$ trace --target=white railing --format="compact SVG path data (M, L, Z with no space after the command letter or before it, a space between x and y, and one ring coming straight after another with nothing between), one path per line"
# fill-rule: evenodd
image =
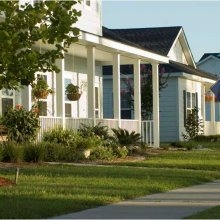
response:
M220 134L220 122L205 121L204 124L204 135L213 135Z
M141 125L141 129L142 141L148 144L148 145L153 146L153 121L151 120L149 121L142 121Z
M91 125L92 126L96 124L101 123L101 125L107 126L111 134L111 128L119 128L119 121L116 119L95 119L95 120L87 118L65 118L64 124L62 118L63 117L45 117L41 116L40 119L40 123L41 127L39 132L38 139L41 140L43 133L53 128L56 128L60 126L63 127L65 122L65 128L67 129L71 129L75 130L79 129L81 124ZM146 142L147 144L152 145L153 143L153 121L142 121L141 124L141 131L142 141ZM121 124L120 128L125 129L127 129L130 133L131 131L135 131L137 132L139 128L139 124L138 120L123 120L125 119L121 120Z

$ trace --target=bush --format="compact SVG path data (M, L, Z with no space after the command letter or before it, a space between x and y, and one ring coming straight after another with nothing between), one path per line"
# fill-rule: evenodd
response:
M111 160L115 158L115 156L113 152L112 148L100 146L99 146L93 150L90 156L90 159L93 160Z
M125 146L121 147L119 146L113 149L113 150L116 156L117 157L121 158L125 158L128 154L129 151L128 150Z
M36 143L31 144L25 144L24 147L24 161L29 162L42 162L44 159L45 150L44 146L40 143Z
M117 129L112 128L112 132L113 131L116 138L116 139L121 146L128 146L126 147L130 146L139 145L141 144L141 138L140 134L135 132L136 131L132 131L130 134L128 130L119 128Z
M110 137L108 133L108 127L106 126L102 126L100 122L97 125L93 126L87 125L82 123L81 126L78 130L79 134L84 137L90 137L97 136L105 140L109 138Z
M14 142L5 142L2 147L2 161L5 162L19 162L23 161L23 147Z
M55 162L63 160L63 157L65 149L67 149L67 148L60 144L56 143L46 142L42 142L41 144L45 149L44 157L44 161L53 162Z
M75 134L73 130L69 129L64 129L61 127L57 127L59 128L52 129L46 132L44 132L43 137L43 141L48 142L54 143L61 144L65 146L70 146L75 140Z
M8 139L9 141L13 141L19 143L24 142L28 142L32 141L36 138L37 134L38 131L40 127L39 122L39 117L33 108L30 112L26 110L20 105L16 105L14 109L9 109L7 113L2 117L1 122L3 125L7 127L8 133Z

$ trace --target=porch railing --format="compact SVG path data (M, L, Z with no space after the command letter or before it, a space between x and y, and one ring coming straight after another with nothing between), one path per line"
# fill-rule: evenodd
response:
M81 124L92 125L90 126L100 123L108 127L110 132L111 132L111 128L116 128L116 130L119 126L119 121L116 119L95 119L95 120L87 118L65 118L65 128L70 129L76 130L79 129ZM42 139L43 133L53 128L63 127L63 121L62 117L45 117L41 116L40 119L40 124L41 126L38 137L38 141ZM142 121L141 124L141 130L140 132L142 137L142 141L146 142L147 144L152 145L153 143L153 121ZM135 131L137 132L139 128L139 122L136 120L126 120L122 119L120 128L127 129L130 133L131 131Z

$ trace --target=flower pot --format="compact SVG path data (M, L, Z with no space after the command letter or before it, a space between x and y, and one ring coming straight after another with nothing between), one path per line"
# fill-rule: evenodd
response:
M80 99L81 95L80 93L69 93L68 95L67 93L67 98L71 101L76 101Z
M37 90L33 91L34 98L35 97L38 99L46 99L49 93L47 90Z

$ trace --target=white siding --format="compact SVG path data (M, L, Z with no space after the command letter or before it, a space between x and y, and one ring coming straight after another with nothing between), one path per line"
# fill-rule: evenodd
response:
M76 8L81 11L82 14L80 18L79 16L79 20L76 24L77 27L81 29L80 30L91 33L97 35L102 35L102 26L101 7L101 0L91 0L90 3L92 5L88 6L85 4L85 0L81 0L81 4L77 5L77 7Z
M170 59L184 64L187 64L186 58L181 45L178 39L177 41L173 48L169 53L168 55Z

